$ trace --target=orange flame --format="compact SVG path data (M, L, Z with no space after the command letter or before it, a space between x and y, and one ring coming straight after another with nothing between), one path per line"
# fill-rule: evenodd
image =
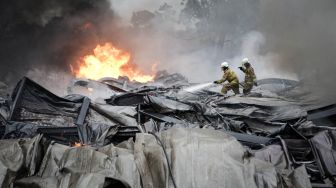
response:
M75 142L73 145L73 147L81 147L83 145L79 142Z
M154 80L154 73L150 75L145 74L140 70L138 68L135 64L130 63L131 56L130 53L124 51L115 47L110 43L106 43L103 45L97 45L92 54L84 56L84 58L79 61L79 66L78 70L74 70L74 69L71 65L70 68L77 78L86 78L90 79L97 80L104 77L110 77L117 78L120 76L126 76L132 81L136 81L144 83L150 81ZM152 67L152 72L155 72L155 64Z

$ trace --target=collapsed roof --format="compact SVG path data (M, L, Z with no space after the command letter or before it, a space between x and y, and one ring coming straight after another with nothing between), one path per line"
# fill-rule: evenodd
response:
M258 81L259 84L248 97L240 95L227 97L221 95L217 86L210 84L189 84L184 77L177 74L173 75L163 74L153 83L143 84L126 82L122 80L106 78L98 82L89 80L75 80L68 89L70 95L60 98L28 78L22 78L13 92L11 99L1 100L0 132L3 138L0 142L1 177L0 181L1 187L25 187L29 186L44 187L205 187L331 187L335 184L336 168L335 158L336 154L335 104L320 106L303 100L304 94L297 94L301 84L295 81L279 79L267 79ZM79 96L76 92L84 94Z

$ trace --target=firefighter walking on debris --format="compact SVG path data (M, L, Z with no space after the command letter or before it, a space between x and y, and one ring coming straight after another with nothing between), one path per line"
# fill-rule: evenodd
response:
M249 94L252 89L254 85L257 85L256 78L256 74L255 76L254 70L249 62L248 58L244 58L242 61L242 66L238 68L245 73L245 78L243 86L243 93L245 94Z
M227 81L229 83L224 84L224 85L221 91L222 94L226 94L229 90L234 90L232 91L236 94L239 94L239 81L237 76L235 72L229 68L229 64L227 62L223 62L222 64L221 62L221 67L224 73L222 79L214 81L215 84L219 84L223 83Z

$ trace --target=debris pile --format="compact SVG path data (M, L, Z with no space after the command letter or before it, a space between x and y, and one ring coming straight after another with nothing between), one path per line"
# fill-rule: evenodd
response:
M10 99L1 99L0 131L2 138L0 142L1 187L119 187L242 187L293 187L297 188L316 187L333 187L336 182L336 131L335 127L336 104L318 104L314 101L304 99L308 94L300 92L300 83L295 81L279 79L258 80L258 85L250 95L223 96L219 92L219 86L208 84L190 84L183 76L176 74L170 75L161 71L153 82L144 84L133 82L123 78L117 79L105 78L99 81L77 79L72 82L67 90L70 95L60 98L28 78L23 78L17 85Z

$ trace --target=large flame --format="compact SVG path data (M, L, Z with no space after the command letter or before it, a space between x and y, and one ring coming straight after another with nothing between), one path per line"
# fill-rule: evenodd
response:
M75 70L71 66L73 72L77 78L86 78L90 79L97 80L104 77L110 77L117 78L120 76L126 76L132 81L136 81L144 83L145 82L151 81L154 79L155 65L152 66L152 74L145 74L134 64L130 63L131 55L129 53L117 48L110 43L106 43L103 45L97 45L92 54L84 56L79 62L79 67Z

